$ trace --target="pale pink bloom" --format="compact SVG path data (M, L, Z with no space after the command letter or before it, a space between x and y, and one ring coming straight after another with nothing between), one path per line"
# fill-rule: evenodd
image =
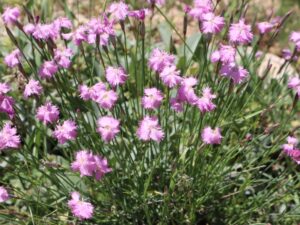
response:
M288 155L298 164L300 164L300 150L298 149L294 149L289 151L288 150Z
M172 109L177 112L182 112L183 110L183 102L179 99L176 97L175 98L171 98L170 100L170 104Z
M194 0L194 7L188 10L188 14L194 18L200 20L202 20L204 15L213 11L213 5L211 0Z
M41 93L43 89L39 82L39 81L32 79L31 78L27 84L26 83L25 89L23 94L25 98L27 98L32 95L37 95L38 97Z
M219 62L221 58L220 51L218 50L214 50L216 51L212 52L210 59L212 63L214 63Z
M106 68L106 74L105 72L106 78L108 82L112 87L117 87L115 86L121 85L125 83L128 77L125 70L121 67L115 68L110 66Z
M300 51L300 32L295 32L295 31L291 33L290 37L290 41L291 41L296 45L297 51Z
M4 13L2 15L2 19L5 25L9 25L14 24L17 22L20 15L20 11L19 8L15 7L13 8L7 7L4 11Z
M138 138L143 141L148 141L152 140L158 142L160 142L164 137L164 133L161 128L159 124L158 118L154 116L150 117L151 116L145 116L143 120L139 122L139 127L137 131Z
M247 44L251 42L253 38L253 35L251 29L251 25L247 25L245 22L245 19L240 19L238 23L231 24L229 31L229 38L231 42L238 44Z
M41 106L37 109L37 116L36 114L37 119L44 123L45 125L49 123L52 123L58 120L59 116L59 110L57 106L53 105L49 102L46 102L45 105Z
M95 155L94 158L96 164L95 175L95 179L97 180L101 180L103 176L107 173L111 172L112 170L108 165L107 159L105 158L103 158L97 155Z
M6 113L9 117L11 120L14 117L15 113L14 106L15 102L13 98L9 96L1 95L0 96L0 112Z
M227 65L223 65L221 68L220 72L222 76L225 76L231 78L235 84L239 84L241 83L248 77L249 73L247 70L240 66L233 64L229 64Z
M205 13L202 18L201 31L206 34L210 34L208 33L214 34L218 33L222 30L225 25L225 22L223 17L217 16L213 14L215 13Z
M218 60L216 61L220 61L224 64L226 64L230 63L235 62L236 54L236 49L233 47L229 45L226 45L220 44L218 52ZM217 56L214 57L217 59Z
M258 28L260 33L263 34L268 33L274 28L274 24L273 24L269 22L259 22L261 23L257 23L257 28Z
M157 48L151 52L151 54L148 63L149 67L156 72L160 73L161 72L167 67L174 64L175 60L175 56L173 55L171 55Z
M39 24L36 24L33 33L32 31L32 36L36 39L40 40L44 40L46 41L50 39L57 39L59 36L59 29L52 23L47 24L43 24L37 23Z
M172 88L180 84L180 83L182 79L180 76L180 71L176 69L176 66L174 65L170 65L172 66L165 67L161 73L159 75L162 80L164 84L170 88Z
M144 91L144 95L142 99L142 104L145 109L155 109L159 108L161 104L163 99L163 95L161 91L156 88L146 88Z
M197 7L201 7L206 8L210 11L214 10L213 9L213 5L212 0L194 0L194 6Z
M2 95L8 93L11 89L10 85L6 83L0 83L0 95Z
M45 61L41 66L39 70L39 75L43 78L48 79L53 77L54 75L58 70L58 68L55 62L53 61Z
M185 101L192 105L195 105L197 102L198 98L194 90L194 86L198 84L198 80L196 78L192 77L187 77L189 78L185 78L182 80L180 88L178 89L177 98L181 100L179 101Z
M94 210L94 208L92 204L91 203L80 200L80 194L77 192L72 192L71 197L72 195L72 199L68 201L68 205L71 210L73 215L81 220L88 219L92 218Z
M19 64L20 64L21 57L22 55L19 49L15 49L15 50L10 53L10 54L6 56L4 60L5 64L11 68L12 68L16 66Z
M282 149L286 152L290 151L291 150L295 149L298 143L298 139L292 136L288 136L287 139L287 143L282 146Z
M263 54L263 52L261 51L257 51L256 55L255 53L255 58L259 59Z
M77 136L77 127L75 122L71 120L65 120L62 125L57 125L55 131L54 129L53 135L58 141L61 144L67 143L66 142L71 140L75 140Z
M211 89L208 87L207 87L203 89L202 93L202 97L198 99L197 104L197 106L202 113L213 111L216 107L216 105L211 101L216 98L216 95L212 94Z
M289 49L283 49L282 52L282 57L286 60L290 61L292 59L292 61L296 61L298 60L298 56L296 55L293 56L293 54ZM293 57L293 59L291 58Z
M220 128L218 128L212 129L211 127L208 127L204 128L201 134L202 140L205 144L210 144L212 145L221 144L222 137L221 134Z
M72 26L72 21L69 19L65 17L60 17L56 19L53 22L53 23L56 28L56 29L60 31L62 28L71 29L73 25Z
M99 134L100 134L103 141L108 142L115 138L115 137L120 131L119 125L120 127L120 121L116 119L111 116L106 116L99 118L97 122L98 127L97 130Z
M114 18L118 20L124 21L126 18L128 14L129 8L128 10L128 5L121 1L119 2L114 2L109 6L108 11L113 17Z
M84 85L80 85L78 89L80 93L80 98L84 100L85 101L90 100L91 98L91 93L90 88L86 85L82 84Z
M97 102L98 96L101 91L105 91L107 90L105 84L102 82L98 82L89 89L90 95L90 96L92 100Z
M2 203L6 201L10 198L9 194L6 188L2 186L0 186L0 203Z
M96 169L96 165L93 154L87 150L82 150L78 152L77 151L75 159L76 158L74 162L72 162L71 167L74 172L80 172L80 176L93 176Z
M148 2L148 3L152 4L156 4L160 6L164 5L165 4L165 0L147 0Z
M17 135L17 129L14 127L8 122L6 123L5 123L1 131L0 132L0 150L2 150L12 148L19 148L20 144L20 137L21 136Z
M67 48L62 50L56 49L54 51L54 60L58 65L59 67L64 68L66 69L70 67L71 62L71 58L73 55L73 51L69 48Z
M290 77L288 81L288 88L290 88L296 90L300 85L300 81L299 77L295 77L297 76L293 77Z
M142 21L146 19L144 18L151 13L150 12L148 9L141 9L139 10L134 10L129 12L128 15L129 16Z
M118 96L116 92L112 90L100 90L98 94L97 92L97 96L95 100L99 105L101 107L107 109L111 109L115 104L118 99Z
M79 26L75 31L70 33L64 34L62 34L62 37L66 40L70 40L72 39L74 43L78 46L81 45L82 42L86 42L88 38L87 33L87 28L84 26Z
M35 25L31 23L26 24L23 28L24 32L29 35L33 35L32 34L35 30Z

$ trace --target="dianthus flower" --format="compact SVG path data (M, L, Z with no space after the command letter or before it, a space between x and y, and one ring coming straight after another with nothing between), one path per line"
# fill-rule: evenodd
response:
M180 71L176 69L176 66L174 65L166 67L165 67L161 73L159 75L162 80L164 84L170 88L172 88L180 84L180 83L182 79L180 75Z
M77 135L77 127L75 122L71 120L65 120L62 125L57 125L55 131L54 129L53 135L58 141L61 144L63 144L70 140L75 140L75 139Z
M247 44L251 42L253 38L253 35L251 29L251 25L247 25L245 22L245 19L240 19L238 23L231 24L229 31L229 38L231 42L238 44Z
M113 17L114 18L118 20L123 21L125 20L128 14L129 8L128 10L128 5L121 1L119 2L114 2L109 6L108 11Z
M94 157L96 165L95 175L95 179L97 180L101 180L103 176L107 173L111 172L112 170L108 165L107 159L97 155L94 156Z
M9 194L7 190L7 189L2 186L0 186L0 203L7 201L10 197L9 198Z
M161 72L167 67L174 64L175 60L175 59L174 55L171 55L157 48L153 50L150 56L148 63L149 67L156 72L160 73Z
M282 146L282 149L287 153L291 150L295 149L298 143L298 142L297 138L296 138L292 136L288 136L287 139L287 143Z
M290 61L291 60L296 62L298 60L298 56L296 55L293 56L293 53L288 49L283 49L282 52L282 57L286 60Z
M150 117L151 116L146 116L141 122L140 120L138 131L137 129L137 134L139 139L145 141L154 140L152 141L160 142L164 137L164 133L161 128L159 124L158 118L154 116Z
M58 27L57 27L52 23L47 24L43 24L37 23L39 24L36 24L32 32L32 36L36 39L40 40L44 40L46 41L50 39L56 40L59 36L59 31Z
M213 52L211 57L211 61L213 62L217 62L220 61L224 64L226 64L230 63L235 62L236 53L236 49L233 47L229 45L226 45L220 44L219 49Z
M146 88L144 91L144 95L142 99L142 104L145 109L155 109L159 108L161 104L163 99L163 95L161 91L156 88Z
M58 70L58 68L54 61L45 61L41 66L39 70L39 74L42 78L49 79L47 78L52 78L54 75Z
M249 73L247 70L240 66L236 65L233 62L232 64L224 65L221 68L220 72L222 76L225 76L231 78L235 84L239 84L241 83L248 77Z
M297 92L298 97L300 97L300 81L299 77L293 77L289 78L288 84L288 88L290 88Z
M45 105L41 106L37 109L37 116L38 120L39 120L45 124L52 123L58 120L59 116L59 112L58 108L54 105L53 105L49 102L48 101Z
M79 26L74 32L66 33L62 34L63 39L66 40L70 40L72 39L76 46L77 44L77 46L81 45L82 42L86 42L87 40L87 28L84 26Z
M6 83L0 83L0 95L2 95L8 93L11 89L10 85Z
M101 107L107 109L111 109L115 104L118 99L118 96L116 92L112 90L101 90L96 94L96 98L95 100L99 105Z
M29 35L33 35L32 34L35 30L35 25L31 23L29 23L23 26L23 28L24 32Z
M0 150L8 149L9 148L18 148L20 145L20 137L21 136L17 135L17 129L14 127L8 122L6 123L5 123L1 131L0 132Z
M120 121L116 119L111 116L105 116L100 118L99 118L97 122L98 126L97 130L103 140L103 141L108 142L115 138L115 137L120 131L120 127L119 129L120 123Z
M211 101L216 98L216 95L212 94L211 89L208 87L207 87L203 89L202 93L202 97L198 99L197 104L197 106L202 113L213 111L216 107L216 105Z
M112 87L116 87L116 86L124 84L128 77L128 76L125 71L124 68L120 67L116 68L110 66L106 68L106 74L105 72L106 78L106 79L108 82Z
M134 10L129 12L128 15L129 16L142 21L146 19L144 18L149 14L149 10L147 9L141 9L139 10Z
M54 60L58 65L59 67L64 68L66 69L70 67L71 62L71 58L73 55L73 51L69 48L67 48L62 50L56 49L54 51Z
M273 24L269 22L259 22L261 23L257 23L257 27L260 33L263 34L268 33L274 28L274 24Z
M204 15L213 11L213 5L211 0L194 0L194 7L192 9L188 10L188 14L192 17L199 20L202 20Z
M93 101L97 102L98 97L99 93L99 92L104 91L106 91L107 90L105 84L103 82L99 82L97 83L90 88L89 89L90 97Z
M210 144L212 145L221 144L221 140L222 138L220 128L218 128L212 129L211 127L208 127L204 128L201 134L202 140L205 144Z
M296 45L297 51L300 51L300 32L294 32L296 31L292 32L289 39Z
M80 98L84 100L85 101L90 100L91 98L91 93L90 89L87 85L83 84L84 85L80 85L78 89L80 94Z
M171 98L170 101L171 109L172 109L176 112L182 112L183 110L183 103L179 98L175 97L176 98Z
M14 99L12 97L3 95L0 95L0 112L6 113L9 117L11 120L14 117L15 113L14 108L13 108L15 103Z
M76 153L76 158L74 162L72 162L71 167L74 172L80 172L80 176L93 176L96 169L96 165L93 154L90 152L86 150L82 150Z
M182 80L180 88L178 89L177 98L181 100L181 101L185 101L192 105L195 105L197 102L198 98L195 92L193 87L198 84L198 80L196 78L192 77L187 77L189 78L185 78Z
M25 89L23 94L25 98L27 98L32 95L37 95L38 97L41 93L43 89L39 82L39 81L32 79L31 78L27 84L26 83Z
M223 17L214 15L214 13L207 13L202 16L201 31L206 34L210 34L208 33L214 34L218 33L222 30L225 25L225 22Z
M72 24L71 20L65 17L60 17L56 19L53 21L53 25L57 28L56 29L60 31L62 28L71 29L73 25Z
M92 218L94 210L94 208L92 204L91 203L80 200L80 194L77 192L72 192L71 196L72 198L72 199L68 201L68 205L72 212L75 217L77 217L81 220L88 219Z
M2 15L2 19L5 25L12 25L16 23L17 22L20 15L20 12L19 8L15 7L13 8L7 7L4 11L4 13Z
M15 50L10 53L10 54L6 56L4 60L5 64L11 68L12 68L18 65L19 63L20 65L21 53L19 49L15 49Z

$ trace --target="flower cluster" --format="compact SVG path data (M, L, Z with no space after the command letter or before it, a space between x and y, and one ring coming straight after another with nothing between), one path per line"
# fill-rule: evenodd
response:
M288 136L287 139L287 143L282 146L284 153L291 157L297 164L300 164L300 151L297 147L298 142L297 138L296 138L292 136Z
M18 148L20 145L21 140L19 135L17 135L17 129L10 124L11 123L5 123L0 133L0 151L3 150L10 148Z
M72 199L68 201L68 205L72 212L74 216L78 217L81 220L88 219L92 218L94 210L94 208L92 204L91 203L80 200L80 194L77 192L72 192L71 195Z
M74 172L80 172L80 176L95 176L95 179L98 180L102 179L103 176L107 173L111 172L112 170L108 165L107 159L102 157L98 155L94 155L88 150L82 150L76 153L76 160L72 163L71 167Z

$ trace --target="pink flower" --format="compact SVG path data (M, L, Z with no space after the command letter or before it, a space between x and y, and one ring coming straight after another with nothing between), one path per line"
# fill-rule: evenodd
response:
M115 138L115 137L120 131L119 124L120 126L120 121L116 119L111 116L105 116L100 118L99 118L97 123L98 125L97 131L101 136L102 139L106 142L108 142Z
M5 123L1 131L0 132L0 150L8 149L9 148L19 148L20 144L20 137L21 136L17 135L17 129L14 127L8 122L6 123Z
M255 53L255 58L259 59L263 54L263 52L261 51L257 51L256 55Z
M125 71L124 68L120 67L116 68L110 66L106 68L106 78L108 82L112 87L117 87L115 86L121 85L125 83L128 77L128 76Z
M249 73L247 70L241 67L234 64L229 64L227 65L223 65L221 68L220 72L222 76L225 76L231 78L235 84L239 84L241 83L248 77Z
M25 89L23 94L25 98L27 98L32 95L37 95L38 97L41 93L43 89L39 82L39 81L31 79L30 79L28 83L27 85L26 83Z
M296 148L296 147L298 143L298 142L297 138L296 138L292 136L288 136L287 139L287 143L282 146L283 150L288 154L288 152Z
M111 172L112 170L113 169L109 168L108 163L106 158L103 158L97 155L95 155L94 158L96 164L95 177L96 180L101 180L103 176L107 173Z
M112 90L100 90L99 93L97 93L95 102L96 101L99 105L101 107L107 109L111 109L115 104L118 99L118 96L116 92Z
M296 62L298 60L298 56L296 55L293 56L293 54L289 49L283 49L282 52L282 57L286 60L290 61L291 60ZM292 58L293 57L293 60Z
M37 23L39 24L36 24L32 33L32 36L36 39L40 40L44 40L46 41L50 39L57 39L59 36L59 31L58 27L55 26L54 23L47 24L43 24Z
M291 33L290 38L289 38L291 42L292 42L296 45L297 51L300 51L300 32L295 32L295 31Z
M93 154L90 152L86 150L82 150L76 153L76 159L73 163L72 161L71 167L74 172L80 172L80 176L93 176L94 172L96 169L96 165Z
M52 123L58 120L59 116L59 111L57 107L58 106L53 105L49 102L48 102L44 105L39 107L37 111L37 116L38 120L42 121L45 125L49 123Z
M81 45L82 42L87 41L88 37L87 36L87 28L84 26L79 26L75 31L67 34L62 34L62 37L66 40L70 40L72 39L74 43L78 46Z
M7 190L7 189L2 186L0 186L0 203L7 201L10 197L9 198L9 194Z
M178 89L177 98L181 100L180 101L184 102L183 101L187 102L192 105L195 105L198 99L193 87L198 84L198 80L196 78L192 77L187 77L189 78L185 78L182 80L180 88Z
M10 85L6 83L0 83L0 95L2 95L8 93L11 89Z
M128 15L129 16L142 21L146 19L144 18L150 13L148 9L139 9L141 10L137 10L131 11L129 12Z
M6 113L9 117L11 119L13 118L15 113L14 108L15 101L14 100L12 97L3 95L0 95L0 112Z
M263 34L270 32L273 28L274 26L275 25L269 22L259 22L261 23L257 23L257 28L258 28L260 33Z
M210 144L212 145L221 144L221 140L222 138L220 128L218 128L212 129L211 127L208 127L204 128L201 134L202 140L205 144Z
M146 88L144 91L144 95L142 99L142 104L145 109L155 109L159 108L161 104L163 99L163 95L161 91L156 88Z
M10 54L6 56L4 60L5 64L11 68L12 68L18 65L19 63L20 65L21 53L19 50L20 49L15 49L15 50L10 53Z
M119 2L113 2L110 6L109 5L108 12L112 14L113 18L117 19L118 20L124 21L126 18L128 14L128 5L121 1Z
M245 19L240 19L238 23L232 24L231 25L229 31L229 38L231 42L238 44L247 44L251 42L253 38L253 36L250 25L245 24Z
M2 19L5 25L15 24L17 22L20 15L20 10L16 7L13 8L7 7L2 15Z
M288 155L298 164L300 164L300 150L298 149L294 149L289 151L288 150Z
M213 5L211 0L194 0L194 6L193 8L189 10L188 14L194 18L200 20L202 20L204 15L213 11Z
M208 33L214 34L218 33L222 30L225 25L225 22L223 17L217 16L213 14L215 13L207 13L202 16L202 20L201 31L206 34L210 34Z
M183 102L179 99L176 97L175 98L171 98L170 100L170 104L172 109L177 112L182 112L183 110Z
M164 137L164 133L161 128L159 124L158 118L154 116L150 117L151 116L147 116L141 121L140 122L139 127L137 131L137 134L139 139L145 141L154 140L152 141L160 142Z
M80 85L78 89L80 93L80 98L84 100L85 101L90 100L91 98L91 93L90 88L86 85Z
M180 76L180 71L176 70L176 66L172 65L172 66L165 67L161 73L159 75L162 80L164 84L170 88L172 88L180 84L180 83L182 79Z
M72 195L72 199L68 201L68 205L72 212L74 216L79 218L81 220L88 219L92 218L94 210L94 208L92 204L91 203L80 200L80 194L77 192L72 192L71 197Z
M296 90L300 85L300 81L299 77L292 77L290 78L289 79L288 84L288 88L290 88Z
M169 54L157 48L153 50L150 56L148 63L149 67L156 72L160 73L161 72L167 67L174 64L175 60L175 56Z
M53 77L54 75L58 70L58 68L54 61L45 61L42 65L39 70L39 75L43 78L48 79Z
M66 142L71 140L75 140L77 135L77 127L75 122L71 120L65 120L62 125L57 125L55 131L54 129L53 135L58 141L61 144L67 143Z
M71 20L65 17L60 17L56 19L53 22L53 23L56 28L56 29L60 31L62 28L71 29L73 25L72 24Z
M202 113L213 111L216 107L216 105L211 101L216 98L216 95L215 95L211 93L211 89L208 87L207 87L203 89L202 95L203 95L202 97L198 99L197 103L197 107L199 108Z
M211 60L212 62L216 62L220 61L224 64L235 62L236 53L236 49L233 47L229 45L226 45L220 44L219 48L220 49L212 53Z
M26 24L23 28L24 32L29 35L33 35L32 34L35 30L35 25L31 23Z
M99 82L97 83L90 88L89 89L90 96L93 101L97 102L98 96L101 91L105 91L107 90L105 84L101 82Z
M62 50L56 49L54 51L54 60L58 65L59 67L64 68L66 69L70 67L71 63L71 58L73 55L73 51L69 48L67 48Z

